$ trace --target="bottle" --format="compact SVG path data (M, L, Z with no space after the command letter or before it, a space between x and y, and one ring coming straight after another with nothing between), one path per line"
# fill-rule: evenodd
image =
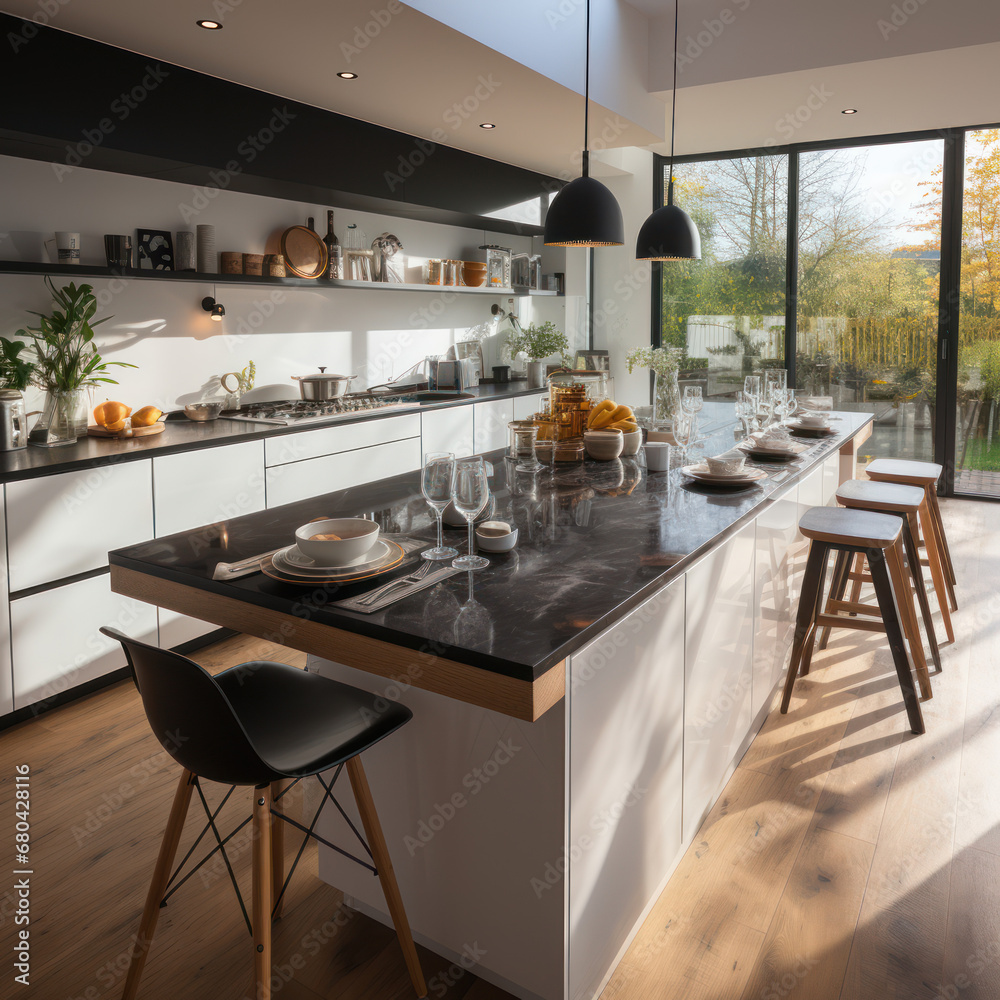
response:
M334 279L343 278L343 252L339 240L334 231L334 210L328 210L328 231L323 241L327 249L328 255L328 262L324 277L328 279Z

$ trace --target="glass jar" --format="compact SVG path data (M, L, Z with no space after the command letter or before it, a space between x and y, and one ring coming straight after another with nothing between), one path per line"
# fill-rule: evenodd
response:
M486 285L495 288L511 288L511 249L492 245L483 245L478 248L486 251Z
M528 286L530 277L530 268L529 255L526 253L518 253L511 256L511 281L514 286Z
M444 261L441 259L432 259L427 260L425 283L431 285L442 285L444 282Z

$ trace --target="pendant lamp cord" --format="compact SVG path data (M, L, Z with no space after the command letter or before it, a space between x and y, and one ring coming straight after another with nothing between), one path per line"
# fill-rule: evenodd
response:
M586 9L586 41L585 72L585 126L584 147L582 159L582 175L585 177L589 176L589 87L590 45L590 16L591 2L587 0Z
M673 78L671 124L671 136L670 159L667 204L672 206L673 200L673 176L674 154L674 143L676 108L677 74L678 23L679 0L675 0L675 23L673 57Z

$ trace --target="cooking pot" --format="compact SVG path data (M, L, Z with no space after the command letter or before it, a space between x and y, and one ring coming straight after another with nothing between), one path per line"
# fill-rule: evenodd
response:
M355 375L346 376L325 374L325 367L319 367L320 374L312 374L304 376L292 376L299 384L301 399L309 401L326 401L338 398L346 394L349 384L359 376Z

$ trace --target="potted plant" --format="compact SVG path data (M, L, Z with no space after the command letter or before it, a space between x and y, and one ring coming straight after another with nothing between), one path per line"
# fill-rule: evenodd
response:
M679 407L679 391L677 381L679 367L683 356L683 350L678 347L641 347L630 351L625 358L629 374L637 367L650 369L655 375L652 421L654 427L662 427L671 422Z
M108 373L111 366L136 367L124 362L104 362L94 344L94 327L109 317L91 323L98 305L92 286L70 284L58 289L47 276L45 280L56 306L50 314L32 312L40 319L39 326L19 330L18 335L30 341L34 354L32 379L35 385L45 390L47 394L42 416L29 436L30 443L49 445L73 443L81 433L86 433L87 419L86 390L101 384L118 384Z
M544 359L558 353L563 359L569 350L569 344L565 334L557 329L551 322L545 322L539 325L531 324L525 327L515 327L504 343L504 355L511 359L523 354L528 357L528 388L543 388L545 383Z
M31 385L34 377L36 367L34 363L24 359L22 355L26 346L23 341L13 341L0 337L0 388L17 391L21 393Z

